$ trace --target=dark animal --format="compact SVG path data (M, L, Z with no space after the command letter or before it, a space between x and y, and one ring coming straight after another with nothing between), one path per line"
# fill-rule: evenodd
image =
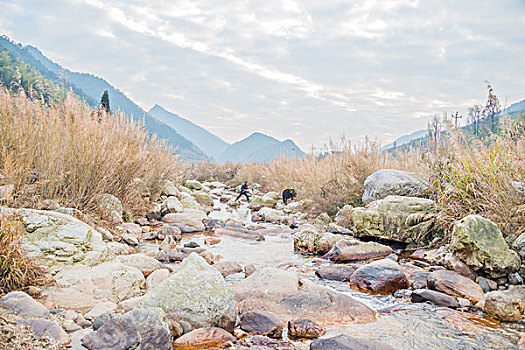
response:
M295 199L296 195L296 191L293 189L285 189L282 194L282 198L285 205L286 205L288 200L291 199L292 201Z

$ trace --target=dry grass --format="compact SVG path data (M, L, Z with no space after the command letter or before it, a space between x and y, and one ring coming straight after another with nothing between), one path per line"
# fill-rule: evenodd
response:
M13 290L21 289L27 286L38 285L43 284L47 282L44 269L32 260L26 257L22 250L21 245L23 234L21 228L21 224L6 218L0 214L0 294L6 293Z
M4 182L14 184L18 195L28 183L34 183L37 197L56 199L64 205L90 211L95 207L96 199L100 194L109 193L118 197L129 212L141 211L143 204L141 193L133 181L139 177L148 188L152 188L157 180L166 179L180 180L179 164L168 147L148 135L141 125L132 124L118 113L110 115L102 111L93 111L85 104L68 94L63 102L57 105L46 105L37 100L32 100L21 94L15 94L0 88L0 173L4 178Z
M525 122L515 123L507 119L502 125L500 133L488 139L474 139L468 140L463 134L456 131L449 126L445 143L446 147L438 147L424 155L424 160L431 169L431 174L437 190L435 198L442 208L442 216L450 222L470 214L479 214L497 223L505 234L513 233L517 235L525 231L525 193L513 185L513 182L525 182Z

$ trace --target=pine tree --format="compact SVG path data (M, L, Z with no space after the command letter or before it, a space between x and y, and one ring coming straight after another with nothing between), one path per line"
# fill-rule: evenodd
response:
M106 110L106 112L110 113L110 109L109 94L107 90L105 90L102 96L100 104L100 107Z

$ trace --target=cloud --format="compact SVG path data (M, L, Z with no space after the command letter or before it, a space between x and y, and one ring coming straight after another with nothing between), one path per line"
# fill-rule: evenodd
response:
M464 115L469 104L482 103L486 96L484 80L490 80L500 98L508 104L525 97L525 83L515 77L525 76L525 67L522 62L525 52L524 23L525 3L511 0L479 6L477 1L428 0L424 1L347 0L317 1L311 0L225 1L203 0L105 0L50 0L42 3L29 0L9 0L2 2L0 29L14 40L39 47L44 53L68 68L101 76L129 95L137 98L141 106L160 105L207 128L232 143L254 131L261 131L282 139L292 137L304 149L325 144L329 137L336 138L343 133L355 143L366 135L386 142L426 126L427 121L432 115L458 111Z

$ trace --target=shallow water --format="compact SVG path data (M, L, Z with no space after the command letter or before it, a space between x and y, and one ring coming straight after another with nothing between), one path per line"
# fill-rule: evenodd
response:
M242 265L253 264L258 268L283 265L293 269L303 277L330 288L351 296L377 311L377 322L365 324L335 324L327 326L327 333L325 337L343 334L379 341L390 345L397 349L448 349L452 350L489 349L516 349L519 336L518 326L514 324L503 324L483 315L461 312L428 304L414 304L392 296L380 296L357 292L350 289L349 283L324 280L320 279L314 274L318 261L314 261L313 257L295 253L293 249L293 235L289 233L265 234L265 241L257 241L226 236L220 236L221 240L219 244L205 247L212 253L222 255L224 261L234 261ZM183 242L194 241L204 247L204 234L193 234L183 236ZM226 279L230 284L244 278L244 273L229 275ZM297 348L308 349L308 343L296 342ZM285 226L282 231L287 231Z
M318 279L314 274L316 266L311 257L293 252L293 238L290 234L266 235L266 240L261 242L222 236L219 244L206 247L210 252L222 255L224 261L235 261L242 265L253 264L258 268L269 266L275 267L284 264L290 266L303 276L315 282L351 296L367 305L378 312L378 321L366 324L335 324L327 327L327 336L342 334L376 340L389 344L398 349L516 349L519 336L516 325L502 324L485 316L442 308L427 304L413 304L391 296L377 296L351 290L348 283ZM191 240L203 245L205 235L185 235L183 243ZM245 277L243 273L228 276L226 280L233 283ZM305 343L298 343L299 348L308 347Z

